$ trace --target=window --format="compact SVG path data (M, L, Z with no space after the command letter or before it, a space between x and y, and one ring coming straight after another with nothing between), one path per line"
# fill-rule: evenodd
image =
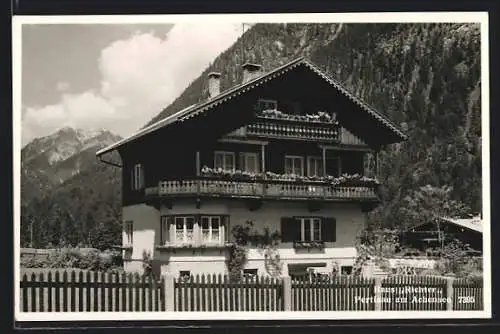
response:
M285 174L290 174L302 176L304 175L304 164L303 157L299 156L285 156Z
M224 170L230 171L234 171L235 169L235 156L233 152L228 152L216 151L214 154L214 168L218 169L220 168Z
M351 275L352 273L353 267L351 266L341 266L341 275Z
M258 102L258 107L260 111L269 110L277 110L277 102L276 100L272 100L260 99Z
M239 169L246 172L255 173L259 172L259 165L258 154L256 153L247 152L243 152L241 153L240 154L240 160Z
M201 216L201 235L202 235L201 239L203 243L220 243L221 239L221 218L218 216Z
M174 242L179 243L193 242L193 238L194 216L187 216L185 217L175 217L175 222L174 227L175 231L174 235L175 239Z
M133 190L139 190L143 188L144 186L144 172L143 168L141 164L137 164L132 168L131 177L131 186Z
M301 226L301 241L320 241L321 239L321 219L319 218L300 218Z
M247 279L254 279L256 278L258 273L258 269L244 269L243 272L243 277L245 277Z
M318 157L309 156L308 159L308 176L312 177L313 176L323 176L323 163L322 158Z
M313 241L334 242L336 241L336 219L332 217L281 217L281 242Z
M179 276L180 280L184 282L189 281L191 277L191 272L189 271L180 271Z
M129 246L133 245L133 222L131 221L125 221L124 224L124 230L125 234L124 243L125 245Z

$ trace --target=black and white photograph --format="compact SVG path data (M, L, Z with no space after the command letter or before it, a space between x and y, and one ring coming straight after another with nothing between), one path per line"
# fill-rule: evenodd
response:
M92 320L262 319L350 319L491 318L488 44L488 15L478 13L232 14L31 17L13 17L14 98L15 312L17 321Z

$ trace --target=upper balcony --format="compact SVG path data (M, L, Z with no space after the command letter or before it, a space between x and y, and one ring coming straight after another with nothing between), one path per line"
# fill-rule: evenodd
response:
M299 115L289 114L276 110L263 110L256 113L256 121L229 134L229 137L256 137L263 138L294 139L308 141L333 142L338 142L339 138L339 128L336 119L323 112L312 115Z
M346 130L339 126L338 122L335 117L323 112L311 115L297 115L284 113L277 110L265 110L256 113L256 121L232 132L227 137L234 137L239 138L244 137L285 139L329 143L346 145L365 146L363 141Z
M186 196L238 198L278 200L310 200L344 202L360 202L365 201L374 202L378 201L377 190L378 184L376 180L357 175L353 176L346 175L336 178L329 177L317 178L294 177L269 173L262 175L247 175L243 173L235 173L230 175L226 174L220 175L208 175L179 180L168 180L159 182L157 187L146 188L146 195L150 196L171 197L177 197Z

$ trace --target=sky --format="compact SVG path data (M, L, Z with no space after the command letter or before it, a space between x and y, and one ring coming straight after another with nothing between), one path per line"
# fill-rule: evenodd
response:
M206 23L150 24L37 24L22 25L22 146L35 138L49 135L66 126L88 130L105 129L122 136L130 135L143 126L169 104L222 52L232 45L242 33L242 25L233 23L210 23Z

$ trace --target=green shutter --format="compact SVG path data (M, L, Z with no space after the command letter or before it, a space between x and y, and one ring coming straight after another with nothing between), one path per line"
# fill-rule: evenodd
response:
M335 242L336 240L336 219L332 217L323 217L322 220L321 227L322 237L322 241L329 242Z
M282 217L281 220L281 241L284 242L294 242L292 241L300 240L301 236L301 230L300 221L292 217Z

